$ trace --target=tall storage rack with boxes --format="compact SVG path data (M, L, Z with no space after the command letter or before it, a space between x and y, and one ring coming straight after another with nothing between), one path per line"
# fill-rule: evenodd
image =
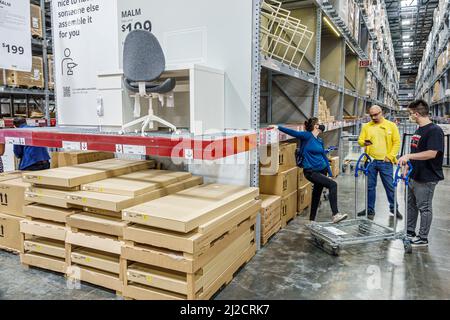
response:
M431 105L434 116L440 118L448 118L450 114L450 86L449 82L450 70L450 4L449 0L440 0L433 16L433 27L428 39L423 56L422 62L420 63L416 82L416 96L423 98Z
M52 124L50 120L50 111L54 109L54 98L53 89L54 83L51 34L50 2L43 0L30 0L30 25L32 38L30 39L32 46L32 68L30 72L25 72L0 69L0 102L1 112L0 127L13 127L12 119L16 116L22 116L27 118L27 124L31 126L44 126Z
M314 115L327 125L326 145L338 145L342 130L360 125L366 108L375 102L389 111L396 108L397 77L394 59L382 51L391 47L390 40L380 45L368 21L384 9L383 2L325 1L306 1L294 6L270 0L222 1L198 0L217 20L226 16L216 5L235 12L228 4L241 8L243 13L234 22L243 29L229 38L224 36L210 48L204 64L225 71L224 131L202 136L191 132L179 136L162 133L148 133L144 136L103 132L98 129L62 128L0 131L1 142L82 150L114 152L122 155L131 153L138 157L155 156L166 164L176 159L182 162L177 168L190 172L171 172L152 169L153 161L109 159L25 174L22 189L25 205L20 226L23 237L20 248L23 264L49 269L120 292L128 299L207 299L231 280L236 271L252 257L261 244L267 244L272 236L310 206L312 187L294 161L297 143L289 142L289 137L267 128L265 124L282 123L300 131L304 120ZM166 2L152 1L155 6L177 5L194 15L199 13L181 0L171 0ZM339 174L339 158L330 156L335 176ZM377 93L371 97L366 93L369 71L372 86ZM159 27L168 22L159 9ZM211 40L215 39L216 28L210 28ZM234 57L237 49L243 52L238 58ZM217 161L211 165L206 165L206 161ZM243 72L243 65L250 67Z

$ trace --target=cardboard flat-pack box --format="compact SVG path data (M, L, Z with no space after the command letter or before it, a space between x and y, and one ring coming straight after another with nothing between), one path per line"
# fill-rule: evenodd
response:
M280 172L291 168L297 166L296 162L295 153L297 147L297 143L282 143L265 146L260 147L260 171L262 175L273 175Z
M66 254L65 243L62 241L55 240L38 237L32 237L24 241L24 252L35 253L41 254L58 258L65 259Z
M32 235L60 241L65 241L67 232L68 231L64 224L53 222L41 220L35 220L31 221L31 220L24 219L20 221L20 232L28 235Z
M288 195L297 190L298 173L297 175L298 167L294 167L281 172L276 175L260 175L260 192L263 194L278 195L283 197Z
M106 178L118 176L142 170L153 168L155 165L155 161L151 160L136 160L114 159L108 159L99 161L85 163L74 166L74 168L92 169L106 171Z
M139 204L148 201L163 197L167 195L167 191L164 189L158 189L135 197L131 197L113 194L101 193L86 191L80 191L68 194L66 200L70 204L86 207L91 207L99 209L118 212L122 210Z
M120 259L119 255L111 254L106 252L102 252L90 249L82 248L78 248L71 252L71 260L72 264L76 264L116 274L120 274Z
M89 168L71 167L63 167L35 172L24 172L23 177L24 181L31 183L43 185L65 187L75 187L85 183L93 182L94 181L108 178L107 172L104 170L93 169Z
M81 188L82 191L90 191L99 193L103 193L119 195L131 197L136 197L143 194L150 192L159 188L157 184L149 182L129 180L120 176L119 177L102 180L82 185Z
M115 254L120 255L121 251L121 247L125 244L123 241L118 240L118 237L93 232L85 231L79 232L67 231L66 243L73 245L79 246L96 250Z
M31 32L32 36L37 36L35 37L42 38L43 36L43 32L42 23L41 10L40 6L32 4L30 6L30 22Z
M304 174L304 169L302 168L298 168L298 188L299 188L311 182L308 181L310 180L307 180Z
M182 191L162 198L147 202L137 206L123 210L123 218L124 220L149 226L186 233L215 218L251 200L254 200L259 194L258 189L232 185L216 184L206 184Z
M192 174L188 172L178 172L162 170L145 170L126 174L121 176L121 178L129 180L137 181L154 183L160 188L191 178Z
M22 251L23 247L22 241L22 237L20 231L20 222L22 219L18 217L5 214L0 214L0 248L23 252Z
M25 200L25 193L27 189L31 186L29 183L23 182L21 178L17 178L0 182L0 213L4 213L20 217L24 217L23 208L26 205L31 202Z
M339 163L339 157L336 156L334 157L329 158L330 165L333 177L337 177L338 176L340 172Z
M297 209L299 213L300 212L307 208L311 205L312 197L312 185L313 184L309 183L299 188L298 193L298 205Z
M52 153L52 161L54 156L57 163L57 167L61 167L72 166L86 163L99 161L114 158L114 154L109 152L87 151L72 151L70 152L56 152Z
M47 255L35 253L26 253L20 255L20 259L22 264L36 267L60 273L66 273L66 268L65 259L54 257Z
M52 206L62 208L70 208L75 206L68 203L66 198L69 192L53 189L44 188L36 187L29 187L25 193L25 199L29 201L44 205Z
M80 209L71 209L59 208L52 206L37 204L31 204L24 207L24 215L32 218L51 221L62 223L66 223L69 216L73 214L81 212Z
M260 198L262 200L261 205L261 218L264 223L269 220L273 218L274 212L280 213L281 201L282 198L280 196L266 195L262 194L261 193Z
M74 214L68 217L68 226L79 229L84 230L122 237L123 235L123 230L129 223L118 218L103 216L86 212L84 213L80 213Z
M282 227L286 226L287 222L294 218L297 212L297 190L282 198L281 203L281 215Z

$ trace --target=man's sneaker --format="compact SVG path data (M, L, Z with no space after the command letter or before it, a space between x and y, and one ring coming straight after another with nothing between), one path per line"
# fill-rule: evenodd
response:
M359 217L365 216L366 215L366 211L364 210L363 210L357 213L358 218ZM375 215L375 213L370 211L368 211L368 215Z
M403 217L401 213L397 210L397 219L403 219ZM394 216L394 210L391 210L390 213L391 216Z
M411 245L414 246L428 246L428 241L427 239L423 239L419 237L414 238L411 242Z
M348 215L346 214L342 214L338 213L332 217L332 222L334 223L338 223L346 219L347 219Z
M367 217L368 217L369 220L374 220L375 214L376 213L369 213Z
M408 231L407 234L407 238L411 240L412 240L418 236L416 234L413 230L412 232Z

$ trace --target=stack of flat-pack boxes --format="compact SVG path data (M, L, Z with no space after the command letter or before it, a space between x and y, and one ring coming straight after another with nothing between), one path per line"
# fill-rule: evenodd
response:
M123 289L123 275L120 263L121 248L123 244L124 229L128 225L127 221L122 220L122 210L152 200L201 184L204 180L200 177L193 177L189 172L176 172L160 170L145 170L122 175L118 177L82 184L80 191L72 192L67 195L67 202L72 205L81 206L85 212L75 214L70 216L67 223L68 228L66 240L66 257L67 273L69 277L102 286L121 293Z
M298 193L297 206L297 210L300 214L304 212L305 210L306 209L310 207L312 196L312 184L306 178L304 174L303 168L299 168L298 171Z
M0 173L0 249L16 252L21 252L23 244L21 240L20 229L20 222L24 217L23 207L26 202L24 199L25 190L31 185L22 181L22 173L20 172Z
M260 210L261 201L257 200L259 193L257 188L217 184L208 184L189 189L124 210L122 219L131 223L124 230L124 240L126 244L122 248L122 265L124 269L124 281L123 296L129 299L186 299L193 300L208 299L224 285L230 283L237 270L254 256L256 250L255 239L256 216Z
M80 186L87 183L144 169L154 166L154 161L140 161L111 159L69 167L65 167L33 172L23 172L23 180L27 183L31 184L25 193L25 201L33 203L24 207L24 213L27 219L21 221L20 230L23 235L25 249L21 255L22 265L39 267L62 273L66 273L66 242L68 217L83 210L82 206L68 203L67 198L68 194L76 190L80 190Z
M38 56L32 56L32 68L30 72L19 71L9 70L0 69L0 85L4 85L14 87L39 88L44 88L43 63L43 59Z
M321 96L319 98L319 112L318 117L321 122L331 122L335 121L335 117L331 115L330 109L328 108L326 100Z
M273 160L282 159L283 164L276 167L278 170L270 175L265 175L263 170L261 170L260 181L260 190L261 194L281 196L281 226L284 227L288 222L294 218L297 212L297 174L298 170L295 157L296 143L283 143L285 144L280 144L278 148L274 147L271 153ZM279 164L281 160L278 160Z
M87 151L68 151L70 152L64 151L66 152L51 152L51 168L54 168L70 166L87 163L90 162L94 162L114 158L114 153L107 152Z

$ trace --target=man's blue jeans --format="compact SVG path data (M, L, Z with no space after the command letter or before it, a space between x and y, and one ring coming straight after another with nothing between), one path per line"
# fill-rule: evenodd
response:
M393 175L393 166L391 162L387 162L380 160L373 160L368 173L368 213L371 214L375 213L376 188L377 184L377 176L379 172L389 203L390 212L394 212L394 198Z

